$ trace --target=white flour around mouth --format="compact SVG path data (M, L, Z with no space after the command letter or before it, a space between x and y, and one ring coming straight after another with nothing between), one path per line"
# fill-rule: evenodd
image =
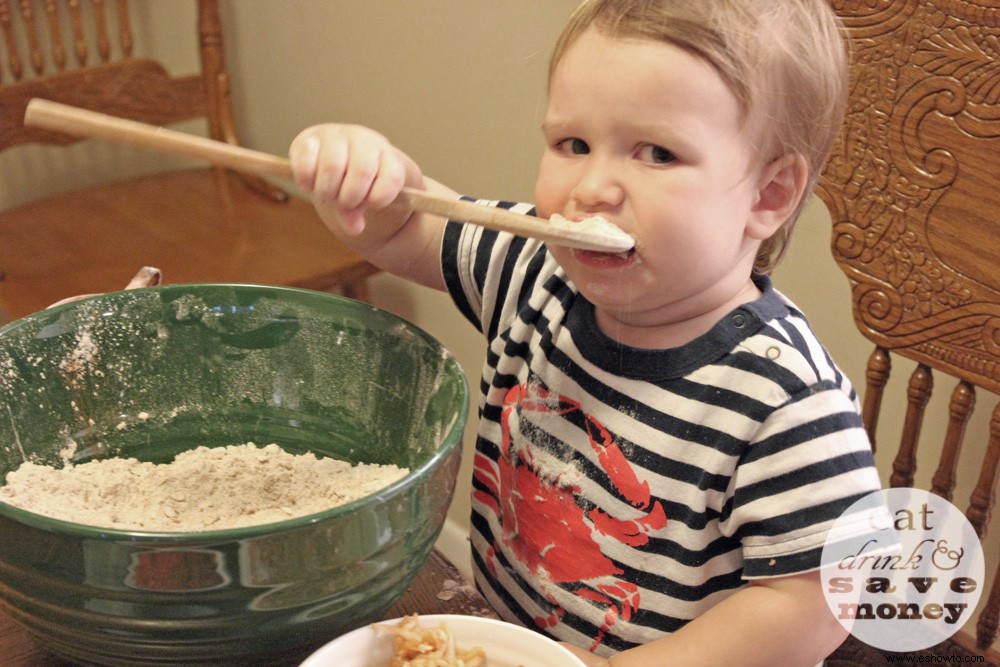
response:
M407 475L409 470L392 465L358 464L307 454L292 455L274 443L263 447L251 443L217 448L200 447L180 453L171 463L155 464L128 458L111 458L57 468L27 462L8 474L5 486L0 487L0 501L51 518L106 528L158 532L182 532L225 529L272 523L322 511L356 500L379 490Z

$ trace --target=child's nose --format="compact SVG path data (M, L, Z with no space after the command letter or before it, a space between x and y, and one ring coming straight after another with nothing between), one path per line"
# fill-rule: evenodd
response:
M579 203L586 208L598 208L602 206L616 206L622 203L624 196L624 189L621 182L622 170L614 165L612 161L591 155L588 160L585 169L581 172L580 177L574 189L574 195Z

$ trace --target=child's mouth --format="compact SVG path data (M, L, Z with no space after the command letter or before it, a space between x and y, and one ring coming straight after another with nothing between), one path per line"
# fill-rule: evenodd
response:
M613 253L582 250L574 250L573 253L575 259L580 263L591 268L606 269L617 269L630 265L638 260L635 249L634 248L627 251L618 253Z
M589 234L600 238L603 242L601 247L609 249L605 251L589 251L599 255L609 255L621 258L627 257L634 249L634 239L622 229L602 216L596 215L583 218L567 218L559 214L552 214L549 218L549 224L573 232L580 232ZM608 252L610 250L620 250L620 252Z

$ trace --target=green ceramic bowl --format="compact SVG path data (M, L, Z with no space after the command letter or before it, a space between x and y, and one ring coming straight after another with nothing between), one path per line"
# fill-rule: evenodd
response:
M205 532L161 533L106 530L52 519L0 503L0 604L40 642L59 655L83 664L114 665L291 664L333 637L380 618L409 585L438 537L454 489L469 401L465 377L454 358L438 342L408 322L364 304L319 292L243 285L181 285L114 293L72 303L24 318L0 330L0 480L25 460L60 465L60 452L75 443L75 462L120 455L161 463L192 447L276 442L293 453L312 452L356 462L391 463L411 468L408 476L372 496L318 514L263 526Z

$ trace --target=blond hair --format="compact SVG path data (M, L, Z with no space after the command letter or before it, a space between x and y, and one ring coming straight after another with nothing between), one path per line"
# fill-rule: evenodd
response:
M713 66L738 100L744 115L744 128L756 147L758 167L791 152L803 156L809 169L806 193L811 193L840 130L846 105L847 85L847 48L841 23L824 0L585 0L572 14L558 40L550 62L550 78L568 48L591 26L612 37L646 39L673 44L701 58ZM756 273L769 274L785 251L789 236L805 202L805 198L776 233L762 243L754 267Z

